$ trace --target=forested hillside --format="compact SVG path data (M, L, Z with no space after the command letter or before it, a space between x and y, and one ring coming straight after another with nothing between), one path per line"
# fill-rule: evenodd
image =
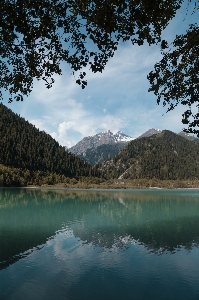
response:
M121 152L112 159L100 164L96 166L103 174L107 179L114 178L126 179L149 178L156 178L161 180L165 180L169 179L173 180L180 179L199 179L199 146L191 141L170 131L165 130L154 136L134 140L127 145Z
M184 180L188 179L199 180L199 143L190 141L181 136L166 130L150 137L145 137L131 141L113 158L98 164L93 168L85 161L65 150L65 147L60 146L52 137L44 132L37 129L25 119L14 113L4 105L0 103L0 138L1 142L0 147L0 186L10 186L45 185L63 184L67 187L73 186L78 183L80 187L87 183L92 184L101 184L104 180L103 178L116 182L115 179L147 180L151 179L166 180ZM97 158L103 160L111 152L120 150L112 147L118 147L119 143L116 145L110 145L110 149L105 145L100 145L97 154ZM87 153L92 164L96 163L96 158L91 149Z
M71 153L67 152L64 147L60 146L52 137L44 132L37 129L31 124L23 118L13 112L1 103L0 104L0 138L1 142L0 151L0 164L10 168L16 168L21 170L27 170L30 172L43 172L47 174L53 174L62 175L66 177L71 178L82 176L90 176L95 175L92 170L91 166L87 163Z

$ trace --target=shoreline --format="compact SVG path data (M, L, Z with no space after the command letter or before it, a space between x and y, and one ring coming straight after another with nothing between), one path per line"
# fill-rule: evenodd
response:
M7 185L1 184L2 187L14 188L37 189L43 188L56 189L100 189L98 190L105 189L118 189L116 190L134 189L138 190L145 189L149 190L170 189L172 190L177 189L199 189L199 180L195 179L196 180L159 180L155 178L151 179L131 179L133 180L128 179L118 180L119 179L103 181L91 178L85 179L83 180L77 180L71 179L66 182L60 182L53 184L40 184L18 185Z
M27 189L49 189L68 190L94 190L92 189L99 190L141 190L199 190L199 187L157 187L145 187L147 186L139 187L123 187L125 186L119 187L104 187L100 186L96 187L92 186L93 187L84 186L86 187L76 187L74 186L68 187L57 185L50 185L48 186L35 186L17 187L14 186L10 187L0 187L1 188L8 188Z

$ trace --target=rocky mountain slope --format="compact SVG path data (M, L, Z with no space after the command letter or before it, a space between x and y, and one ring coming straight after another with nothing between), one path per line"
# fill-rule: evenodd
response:
M119 131L115 134L114 134L109 130L105 132L102 132L93 136L89 136L84 138L74 146L68 149L70 152L78 156L88 162L93 166L97 163L103 161L116 155L120 150L124 148L126 144L132 140L134 139L121 131Z
M181 136L170 131L165 130L150 137L145 137L131 141L122 151L113 158L102 163L95 167L100 170L106 178L132 179L139 178L147 178L170 179L174 180L179 179L199 179L199 146L191 141L188 140Z
M104 144L114 144L119 142L120 143L126 143L134 139L121 131L119 131L115 134L114 134L109 130L105 132L101 132L93 136L84 137L83 139L74 146L68 149L71 153L73 153L77 155L81 155L88 149L96 148L97 147Z
M160 129L156 129L152 128L148 130L138 137L138 139L141 138L145 137L149 137L155 134L157 134L161 132L161 130Z

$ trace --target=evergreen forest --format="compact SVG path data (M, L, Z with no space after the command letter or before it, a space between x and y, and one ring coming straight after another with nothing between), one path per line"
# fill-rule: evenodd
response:
M199 146L198 144L168 130L165 130L160 133L149 137L144 137L140 139L136 139L132 141L119 153L115 157L100 164L96 165L96 169L100 169L102 175L107 179L115 178L126 179L137 179L144 178L148 179L155 178L162 180L172 180L195 179L199 179Z
M49 135L44 132L39 130L23 118L13 112L1 103L0 104L0 113L1 117L0 122L0 138L1 142L0 161L0 184L5 186L14 185L25 185L45 183L51 184L68 181L67 179L84 177L95 176L95 172L88 163L68 151L57 142Z

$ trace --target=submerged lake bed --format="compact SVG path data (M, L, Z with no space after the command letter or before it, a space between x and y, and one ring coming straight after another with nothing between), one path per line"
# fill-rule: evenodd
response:
M199 299L199 190L195 189L163 190L98 190L31 189L0 188L0 299L106 299Z

